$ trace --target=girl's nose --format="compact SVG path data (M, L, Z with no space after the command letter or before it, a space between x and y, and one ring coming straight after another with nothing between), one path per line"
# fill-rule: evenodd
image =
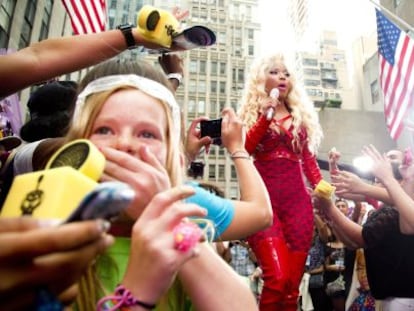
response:
M137 150L138 146L135 140L133 140L132 136L128 134L122 134L124 135L120 135L117 139L117 147L116 145L117 150L118 150L131 154L135 154Z

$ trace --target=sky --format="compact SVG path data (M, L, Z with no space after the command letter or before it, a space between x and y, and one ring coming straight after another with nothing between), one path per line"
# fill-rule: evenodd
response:
M317 39L322 28L329 30L336 30L338 35L338 43L340 48L350 44L353 40L362 35L367 35L376 32L375 17L375 6L368 0L308 0L316 3L315 8L310 11L311 26L315 35L315 39ZM262 54L278 51L290 51L297 50L298 43L294 42L290 28L287 13L287 0L259 0L259 15L262 24L261 43Z

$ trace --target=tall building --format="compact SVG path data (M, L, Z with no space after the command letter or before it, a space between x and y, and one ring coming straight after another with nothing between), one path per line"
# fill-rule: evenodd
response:
M349 82L345 52L337 47L336 32L324 31L321 36L320 43L320 48L318 52L308 52L298 51L296 54L296 63L299 79L303 84L308 95L314 103L317 108L333 107L334 108L349 108L350 104L354 102L353 100L344 101L349 92Z

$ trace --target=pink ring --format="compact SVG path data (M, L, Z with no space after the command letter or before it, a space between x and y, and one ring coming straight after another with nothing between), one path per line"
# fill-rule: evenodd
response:
M174 248L182 252L186 252L190 249L194 247L199 241L203 233L201 229L195 223L189 222L182 222L176 226L173 230L174 238Z

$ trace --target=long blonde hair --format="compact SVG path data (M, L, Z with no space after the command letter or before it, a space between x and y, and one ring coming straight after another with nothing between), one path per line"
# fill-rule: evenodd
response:
M292 116L293 132L293 148L301 147L299 134L304 129L307 134L307 138L309 149L314 153L316 153L323 136L322 130L318 120L318 116L314 108L313 104L305 93L298 85L293 75L291 70L287 69L290 74L291 88L285 102ZM244 93L241 102L241 107L239 113L240 117L244 122L249 130L258 119L260 106L264 101L269 100L269 95L265 88L266 80L270 71L277 64L282 63L286 65L285 58L281 53L263 57L254 62L251 68L248 80L247 80Z

